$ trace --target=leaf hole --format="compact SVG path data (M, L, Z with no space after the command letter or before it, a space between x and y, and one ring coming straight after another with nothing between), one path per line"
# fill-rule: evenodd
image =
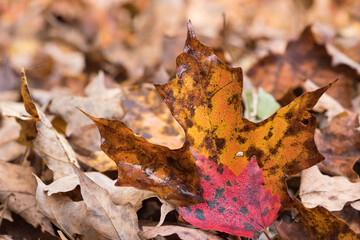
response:
M309 120L305 118L304 117L301 121L302 124L304 125L308 125L309 124Z

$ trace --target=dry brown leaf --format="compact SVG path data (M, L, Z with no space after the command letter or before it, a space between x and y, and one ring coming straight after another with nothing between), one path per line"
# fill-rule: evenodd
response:
M114 185L116 181L111 179L104 175L100 173L96 172L87 172L84 174L101 187L109 192L112 202L117 205L124 205L130 203L134 207L137 212L142 206L142 202L146 199L157 196L154 192L142 190L131 187L118 187ZM68 192L74 189L79 183L79 178L75 175L71 175L60 179L44 187L44 190L47 191L48 196L58 193ZM176 208L173 205L159 198L162 204L161 209L161 213L160 220L157 226L160 226L164 221L167 214Z
M124 205L130 202L136 210L140 209L142 205L142 201L149 198L157 196L153 192L141 190L131 187L117 187L113 184L115 184L116 180L112 180L106 176L100 173L96 172L86 172L85 175L102 188L108 191L110 195L112 202L118 205ZM79 178L75 175L71 175L60 179L44 187L44 190L48 192L48 196L51 196L52 194L59 193L68 192L74 189L79 183Z
M82 135L81 128L87 125L93 124L91 120L86 117L79 111L76 108L84 109L92 115L106 116L107 118L114 119L121 119L124 115L124 111L121 104L122 92L120 88L108 89L105 86L103 73L99 73L89 84L89 86L85 89L86 97L66 96L58 97L54 98L50 107L50 112L60 116L67 122L66 132L66 136L70 136L71 134L78 135Z
M164 226L158 227L142 226L143 231L141 231L140 236L145 239L151 239L156 237L157 236L169 236L174 234L178 235L180 239L185 240L221 240L223 239L210 232L208 232L198 229L180 226L168 225Z
M96 230L104 236L111 239L134 239L132 240L140 239L137 232L139 232L137 215L135 210L131 204L121 205L115 205L111 200L109 192L98 185L89 178L78 168L74 167L74 169L78 177L80 182L81 194L87 207L87 214L88 220Z
M0 202L5 202L8 197L6 208L19 215L36 228L36 227L41 226L42 229L52 233L53 229L48 219L42 214L36 210L36 201L35 197L36 183L35 179L32 174L33 169L30 167L25 167L18 165L13 164L0 161Z
M310 168L302 171L301 177L300 194L301 200L305 207L309 208L313 208L318 206L322 206L330 211L339 211L343 209L344 205L348 202L356 201L360 199L360 182L356 183L351 183L346 177L340 176L331 177L326 175L321 174L321 173L317 166L314 166Z
M22 124L22 132L19 137L27 140L32 140L32 144L35 150L45 161L47 165L54 173L54 178L55 180L68 175L74 174L74 172L71 163L78 165L75 155L67 140L54 129L51 123L44 113L38 110L30 94L24 70L22 69L21 75L22 83L22 95L25 108L28 113L25 116L15 110L7 111L7 116L12 117L16 117L19 123ZM29 114L32 116L27 116Z
M317 165L321 171L330 175L336 175L345 176L353 180L358 179L358 175L354 172L353 167L355 163L360 157L360 135L358 130L359 124L358 114L348 112L344 112L334 117L326 127L321 130L321 133L317 132L315 135L315 142L320 152L325 156L325 160Z
M93 228L87 217L87 209L86 204L82 201L76 202L72 201L69 197L59 194L55 194L51 196L48 196L44 189L46 186L40 179L36 177L37 183L36 196L36 200L41 211L45 215L59 228L67 234L67 236L74 240L77 234L83 235L89 240L94 240L101 239L102 236Z
M358 234L360 234L360 211L357 210L353 208L354 207L349 205L351 204L346 204L346 205L341 211L337 211L333 212L332 213L339 218L340 218L346 222L350 227L353 230Z
M2 118L1 122L0 135L0 159L4 161L10 161L15 159L21 156L25 152L26 148L26 147L22 145L17 142L16 141L19 136L19 132L21 128L19 124L12 118Z

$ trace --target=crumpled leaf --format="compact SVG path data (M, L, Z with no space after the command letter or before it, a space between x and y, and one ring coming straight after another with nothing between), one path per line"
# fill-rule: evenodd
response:
M22 125L22 132L20 138L30 140L33 146L38 153L45 161L48 167L53 171L55 180L68 175L75 174L71 165L73 163L78 166L74 151L70 146L66 139L55 130L48 119L45 114L38 110L34 102L31 97L26 78L24 68L21 72L22 86L21 91L26 111L32 116L23 116L11 115L17 118L18 122Z
M41 229L53 234L53 229L50 222L44 215L37 211L36 206L35 192L36 190L36 182L32 174L33 169L30 167L26 167L5 162L0 161L0 174L2 181L0 181L0 202L4 203L8 197L7 208L13 212L19 215L29 223L36 228L36 227L41 226Z
M339 176L330 177L321 173L317 166L312 167L302 171L301 175L300 196L301 200L305 207L312 208L317 206L321 206L325 208L330 211L338 211L342 210L346 203L358 200L360 200L360 182L354 183L350 182L347 177Z
M195 163L190 151L186 143L181 149L171 150L166 147L150 143L142 137L138 137L121 121L98 118L93 117L85 113L98 126L101 136L101 148L109 157L115 161L119 172L118 176L117 185L122 186L132 186L137 188L156 192L160 198L173 201L177 204L182 205L200 202L202 200L200 196L200 189L198 181L198 175Z
M140 239L138 235L139 230L138 225L138 221L135 209L128 203L124 205L115 205L111 200L109 192L98 185L85 175L81 170L76 167L73 167L80 182L81 194L87 207L87 216L93 227L104 236L110 239L120 239L118 240L127 239Z
M360 157L360 135L358 130L359 124L358 114L348 112L344 112L332 118L333 119L325 128L321 129L321 133L315 134L315 140L320 152L325 156L325 160L317 165L321 171L330 175L336 175L345 176L353 180L358 179L358 175L354 172L353 167L356 162Z
M167 225L165 226L157 227L143 226L142 229L143 229L139 235L143 238L146 239L152 239L156 237L157 236L169 236L175 234L177 234L181 240L204 240L202 239L211 240L221 240L223 239L219 237L214 234L199 229L195 229L187 227L171 225Z
M295 41L289 42L284 55L271 54L259 60L247 73L257 88L261 87L283 105L287 104L296 97L295 92L299 92L300 88L304 88L304 80L311 79L316 85L321 86L328 84L335 79L341 77L336 87L329 90L328 94L338 100L343 107L351 109L352 105L351 101L354 86L360 79L360 77L355 70L346 65L342 64L336 66L332 66L332 58L327 51L325 45L317 43L313 34L310 26L304 30L299 38Z
M353 240L358 239L356 233L342 220L334 216L333 214L322 207L318 207L311 209L306 208L297 200L295 200L295 206L299 213L297 220L291 223L292 224L287 224L282 221L276 227L279 234L283 239L300 240L307 239L311 240L326 239L346 239Z
M79 234L83 235L87 239L91 240L102 239L106 239L101 235L92 227L91 222L88 221L86 204L82 201L77 202L73 201L68 197L60 194L54 194L50 196L45 192L46 185L36 176L37 183L36 196L36 200L38 204L40 211L50 219L52 223L62 230L71 239L75 239L76 235Z
M280 208L280 201L279 196L272 196L271 192L263 188L264 178L262 171L257 164L256 159L252 158L248 164L237 177L226 165L219 165L194 151L192 151L195 160L200 173L200 184L204 190L203 195L205 202L187 207L180 207L178 211L184 219L193 225L205 229L216 230L226 232L230 234L242 236L257 239L264 230L276 220L278 212Z
M97 172L85 172L85 175L102 188L108 191L110 195L112 202L118 205L124 205L130 202L135 209L135 210L139 210L141 208L143 200L156 196L156 194L152 192L138 189L131 187L117 187L113 185L116 181L112 180L105 175ZM80 184L79 179L76 175L70 175L53 182L50 184L44 187L44 190L47 191L48 196L51 196L52 194L72 191L76 186Z
M163 85L156 86L160 94L170 109L174 117L185 130L187 140L193 149L213 161L220 162L228 166L237 176L254 154L265 175L265 188L271 190L273 194L279 194L283 209L291 206L285 181L286 177L297 173L320 162L323 158L317 149L313 138L315 129L315 117L308 112L316 103L321 96L333 83L327 85L315 91L304 94L286 106L278 110L274 115L259 123L253 123L240 116L242 85L242 72L240 68L232 68L224 64L215 55L213 50L209 47L202 45L196 37L190 23L188 23L188 36L183 53L177 58L177 78Z

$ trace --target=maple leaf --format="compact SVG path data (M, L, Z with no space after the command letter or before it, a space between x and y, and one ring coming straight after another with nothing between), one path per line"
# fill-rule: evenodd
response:
M198 174L195 163L190 151L187 142L183 147L179 149L172 150L166 147L150 143L145 138L135 136L133 132L121 121L117 120L109 120L102 118L96 118L84 113L96 124L99 129L101 137L101 148L109 157L115 161L119 172L116 184L120 186L132 186L137 188L156 192L160 197L166 200L172 200L179 205L187 205L195 203L199 203L202 199L200 195L200 190Z
M295 199L294 204L299 214L298 216L298 220L290 224L287 224L282 221L276 227L279 234L283 239L299 240L306 239L312 240L323 239L344 239L353 240L358 239L356 234L346 223L346 222L336 217L329 211L322 207L318 207L311 209L304 207L301 202Z
M216 56L211 48L203 45L196 37L190 22L188 22L188 34L183 53L177 57L177 75L175 79L163 85L155 85L158 91L170 109L174 117L185 131L186 139L192 148L209 159L227 165L236 175L240 173L254 154L265 175L265 188L270 190L274 194L279 194L283 208L290 208L292 201L288 194L285 178L312 166L323 160L323 156L318 152L314 140L314 135L316 118L308 112L316 103L321 96L334 82L314 91L303 94L288 105L280 109L270 117L260 123L254 123L240 116L242 87L242 68L232 68L226 65Z
M326 49L325 45L317 43L314 34L312 33L311 26L307 26L304 30L299 38L295 41L289 42L284 55L270 54L259 60L247 73L257 88L261 87L272 95L283 105L287 104L296 97L294 92L302 91L301 88L304 88L304 80L311 79L315 84L320 86L327 84L334 79L341 77L341 81L338 83L336 88L329 90L328 94L338 100L344 108L352 108L352 96L354 85L360 78L356 71L348 66L343 64L333 66L331 57Z
M278 195L272 196L269 190L264 189L264 176L262 171L257 164L256 159L252 159L237 177L226 165L219 165L194 151L192 152L200 174L200 184L204 191L202 196L205 202L187 207L180 207L178 211L184 219L193 225L205 229L211 229L226 232L230 234L253 238L257 239L267 226L271 224L276 220L278 212L280 208L280 200Z

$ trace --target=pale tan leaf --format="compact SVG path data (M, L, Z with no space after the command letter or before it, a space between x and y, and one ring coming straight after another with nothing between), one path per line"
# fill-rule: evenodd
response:
M166 201L159 198L160 202L162 203L160 211L160 218L159 222L156 226L156 227L160 227L163 223L165 220L167 214L176 208L173 204L166 202Z
M88 220L87 215L87 209L86 204L82 201L76 202L72 201L69 197L58 194L54 194L49 197L46 193L44 189L46 186L40 179L36 177L37 183L38 183L36 191L36 198L40 211L45 215L59 228L71 239L75 239L76 234L80 234L85 236L89 240L95 240L103 237L97 233Z
M176 234L178 235L180 239L185 240L221 240L223 239L210 232L206 232L202 230L193 228L184 227L180 226L166 225L167 226L155 227L143 226L143 231L141 231L140 236L145 239L150 239L154 238L159 235L162 236L167 236L171 235Z
M36 210L36 201L35 197L36 183L35 179L32 174L32 167L25 167L1 161L0 162L0 202L5 202L7 198L7 208L13 212L19 215L29 223L35 227L41 226L42 229L52 233L53 231L52 227L48 219L42 214Z
M87 206L89 220L95 229L108 238L113 239L134 239L132 240L140 239L138 235L139 230L136 212L131 204L121 205L115 205L111 200L109 192L98 185L89 178L79 169L75 167L75 171L80 181L81 194Z
M321 174L321 173L316 165L308 169L303 170L301 175L300 196L302 203L308 208L313 208L318 206L322 206L331 211L338 211L342 210L344 206L347 202L351 202L360 199L360 182L354 183L350 182L347 177L340 176L336 176L332 177L325 175Z
M123 187L115 186L116 180L112 180L103 174L96 172L87 172L84 174L88 177L98 185L109 192L112 202L118 205L124 205L130 202L137 212L142 206L142 201L149 198L157 196L154 192L149 191L141 190L131 187ZM71 175L60 179L44 187L44 190L47 191L48 197L55 193L68 192L74 189L79 183L79 178L75 175Z

